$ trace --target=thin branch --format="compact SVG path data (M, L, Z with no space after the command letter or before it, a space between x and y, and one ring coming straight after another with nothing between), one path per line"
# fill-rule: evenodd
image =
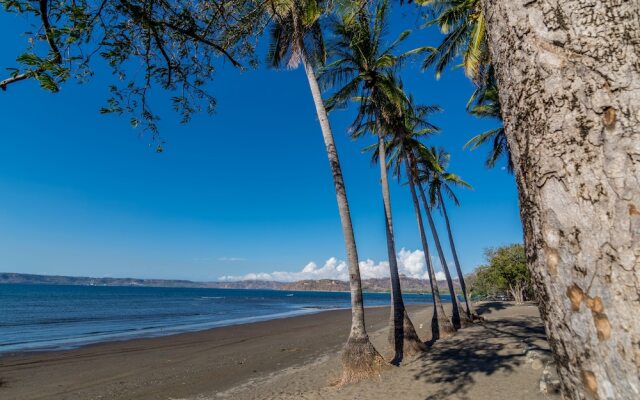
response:
M62 57L59 49L55 41L50 23L49 24L48 11L48 0L40 0L39 5L41 18L45 32L46 39L51 49L54 54L54 57L51 61L59 65L62 61Z
M7 87L7 85L24 80L25 80L32 77L33 76L37 73L33 71L29 71L0 81L0 89L4 91L6 91Z
M155 25L157 24L162 25L202 43L206 44L215 49L222 54L236 67L243 68L242 64L235 60L231 54L227 52L224 48L217 44L199 35L191 29L189 30L184 29L165 21L157 21L149 20L148 22Z

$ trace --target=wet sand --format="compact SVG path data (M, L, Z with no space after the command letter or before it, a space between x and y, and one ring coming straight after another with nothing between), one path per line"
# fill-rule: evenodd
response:
M340 375L339 353L349 331L350 310L341 310L163 337L97 344L73 350L55 352L8 355L0 357L0 399L142 399L301 399L380 399L404 393L402 399L437 399L446 398L499 399L503 398L544 399L537 387L542 370L530 366L525 356L527 349L539 349L541 355L548 358L548 350L537 308L530 306L492 305L483 310L487 321L462 330L452 338L438 342L423 356L405 360L402 366L390 368L381 378L341 388L332 385ZM386 338L389 308L366 309L367 326L375 346L390 359ZM410 306L408 310L422 339L429 340L430 306Z

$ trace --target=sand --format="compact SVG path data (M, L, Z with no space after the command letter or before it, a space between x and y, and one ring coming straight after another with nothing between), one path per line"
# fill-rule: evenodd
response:
M492 303L479 307L487 321L459 331L453 338L436 342L424 356L405 359L400 367L391 367L378 378L340 388L332 385L340 375L340 350L348 334L350 315L348 310L327 311L322 313L156 338L97 344L73 350L46 353L5 355L0 360L0 399L174 399L202 400L209 399L446 399L546 399L538 387L543 368L550 358L543 327L536 307L529 305L517 306L505 303ZM386 341L388 308L375 308L366 310L367 327L376 346L386 357L391 358ZM420 335L425 341L429 339L430 308L426 306L410 306L409 312Z

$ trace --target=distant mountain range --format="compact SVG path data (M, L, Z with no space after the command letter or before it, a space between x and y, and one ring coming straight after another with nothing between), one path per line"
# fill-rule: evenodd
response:
M125 286L160 287L207 288L242 289L259 289L305 291L335 291L340 292L349 291L349 283L344 281L327 279L317 280L306 280L294 282L285 282L250 280L229 282L225 281L199 282L184 280L145 279L125 278L103 278L56 276L13 273L0 273L0 284L38 284L61 285L100 286ZM430 293L429 281L401 276L402 291L409 292ZM367 292L388 292L390 288L389 278L380 278L378 279L366 279L362 281L363 290ZM446 281L438 281L439 288L446 288ZM458 286L456 278L453 283Z

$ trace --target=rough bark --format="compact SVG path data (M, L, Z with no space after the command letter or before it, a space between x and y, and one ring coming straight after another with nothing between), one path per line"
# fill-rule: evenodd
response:
M401 362L405 352L408 354L414 354L426 349L420 340L410 319L406 312L402 297L393 229L393 224L390 193L388 179L388 173L386 163L386 153L384 137L379 128L378 131L378 157L380 169L381 185L384 212L385 216L386 238L389 262L391 286L391 294L392 302L390 322L389 340L393 347L395 354L392 363L397 364Z
M514 300L516 304L520 304L524 303L524 288L523 286L519 284L514 284L516 285L509 285L509 291L514 299Z
M365 328L364 310L359 263L355 239L345 187L340 164L333 136L319 86L313 68L302 54L302 60L318 116L333 178L347 255L350 279L352 319L350 334L342 356L343 368L342 384L358 381L379 373L385 362L381 355L375 349L371 343Z
M457 329L461 328L461 324L457 298L446 260L442 248L429 205L427 201L424 189L422 185L418 183L419 192L423 203L431 231L442 268L445 275L449 291L451 296L452 308L452 320L453 326Z
M466 312L465 310L466 317L471 321L473 312L471 304L468 298L468 293L466 288L466 284L464 278L460 265L455 244L452 233L448 216L442 194L438 191L439 200L445 221L449 240L450 246L454 260L455 265L461 288L466 306Z
M519 192L526 250L548 336L556 359L566 398L575 399L639 399L640 392L640 1L634 0L483 0L492 59L495 67L505 129L514 164Z
M430 288L431 290L433 305L433 313L431 325L432 331L432 336L431 340L433 341L453 335L455 333L455 329L445 313L436 280L426 235L418 198L416 192L413 170L407 161L405 164L409 181L409 185L411 193L422 246L428 271Z

